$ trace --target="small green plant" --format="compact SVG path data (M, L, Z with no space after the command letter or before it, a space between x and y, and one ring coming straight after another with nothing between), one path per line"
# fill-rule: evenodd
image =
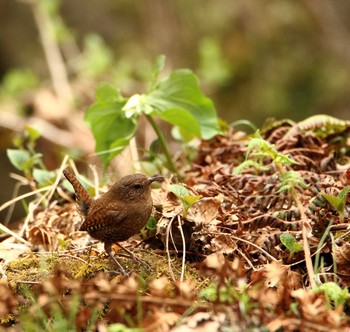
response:
M234 171L234 175L240 174L243 170L252 167L254 167L256 170L265 171L271 168L271 163L267 165L264 165L263 161L269 159L278 166L284 166L293 164L297 163L292 158L285 155L281 153L276 150L274 144L269 143L261 137L259 130L257 130L253 138L251 138L248 144L247 149L246 156L246 160L237 167Z
M248 143L246 155L246 160L234 169L234 175L240 174L244 170L252 167L259 171L266 171L270 169L272 165L276 165L279 172L280 180L281 184L277 192L281 192L287 190L289 191L297 185L305 189L309 186L303 181L301 175L291 169L287 171L285 167L297 163L294 159L277 151L274 145L268 142L262 138L258 130L257 130L254 137ZM271 160L267 165L263 162L267 160Z
M323 292L326 298L327 304L328 309L331 310L336 309L340 306L342 306L348 301L349 297L349 293L347 289L342 289L334 282L328 282L318 286L318 287L312 290L312 292Z
M337 196L324 193L322 193L322 195L332 206L337 212L339 215L340 223L344 223L344 217L345 207L347 199L348 194L350 190L350 186L347 186L341 190Z
M293 235L288 232L287 232L280 235L280 239L283 245L290 251L290 256L288 257L292 258L296 252L302 251L303 250L303 246L299 243L297 241Z
M283 154L276 150L275 146L263 139L258 130L255 135L248 144L246 156L246 161L241 164L237 172L236 168L234 175L245 168L244 164L249 162L248 157L249 157L258 163L253 165L256 166L258 171L262 169L262 167L271 167L275 166L279 175L280 185L276 193L287 191L292 198L301 215L301 223L300 223L302 231L303 243L302 247L304 252L307 270L311 286L316 287L314 269L312 262L309 243L308 240L308 220L302 203L300 199L298 191L296 189L297 186L304 189L308 187L299 174L293 170L288 170L287 166L298 163L292 158Z
M258 130L253 138L249 141L246 154L246 159L253 153L254 158L260 159L265 158L269 158L274 161L274 162L283 166L294 164L298 164L295 160L279 152L275 149L275 145L268 142L262 138ZM253 149L256 152L252 153Z
M189 208L201 198L202 196L191 195L190 191L188 189L181 185L173 184L175 185L169 185L169 190L182 202L183 206L183 218L186 218Z
M129 98L123 97L119 90L106 83L100 85L96 92L96 102L87 109L85 116L85 121L93 133L96 143L96 152L100 155L105 170L113 158L127 147L136 132L140 116L144 115L157 135L158 141L166 160L165 166L171 171L177 173L177 170L172 159L166 140L154 118L163 120L178 128L183 140L189 140L195 137L200 137L204 139L209 139L221 132L219 126L216 111L211 100L202 94L196 76L189 70L183 69L172 72L169 77L159 81L159 75L165 64L165 56L160 56L157 60L150 86L147 93L134 95Z
M215 283L210 284L209 286L203 289L199 293L199 298L211 302L228 303L230 304L238 302L241 314L247 314L254 308L255 304L252 303L251 299L252 299L249 293L248 285L244 281L239 282L237 286L232 285L230 281L226 281L223 285L219 286Z
M17 135L13 141L13 143L16 149L7 149L7 155L12 165L17 169L23 172L26 178L30 179L34 178L39 185L40 186L45 186L50 184L54 181L56 174L55 172L49 171L46 168L42 160L42 154L35 151L37 141L40 136L40 132L34 128L29 126L26 126L23 134Z
M83 322L77 322L77 318L80 314L81 318L84 310L81 305L82 300L79 294L70 297L68 302L63 305L57 294L51 294L51 296L44 294L38 297L33 295L29 289L26 293L26 296L31 304L31 308L24 308L20 312L20 321L23 331L41 331L39 330L60 332L61 331L78 331L82 328L76 325ZM86 331L91 331L98 318L99 312L97 309L86 308L84 315L86 320ZM90 315L90 319L88 321L88 315Z

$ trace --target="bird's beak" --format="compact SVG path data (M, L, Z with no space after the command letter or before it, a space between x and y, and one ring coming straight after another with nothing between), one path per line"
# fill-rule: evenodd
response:
M155 176L147 178L149 179L147 180L151 183L155 181L161 182L164 181L165 178L163 176L157 175Z

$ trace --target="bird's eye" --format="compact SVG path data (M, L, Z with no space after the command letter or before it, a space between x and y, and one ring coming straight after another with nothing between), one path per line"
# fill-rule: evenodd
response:
M135 184L134 185L134 189L141 189L142 188L142 184L138 183L137 183Z

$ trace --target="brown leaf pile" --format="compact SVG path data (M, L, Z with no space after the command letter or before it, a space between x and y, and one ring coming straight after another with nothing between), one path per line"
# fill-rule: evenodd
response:
M290 233L302 246L301 213L288 191L279 191L280 180L277 167L244 170L240 175L233 172L246 158L248 137L242 132L232 132L201 143L197 159L186 173L186 186L194 194L203 197L189 209L188 215L184 218L180 201L168 190L167 184L153 192L155 205L161 205L154 215L158 221L156 233L143 244L146 249L168 257L169 272L147 277L136 274L121 281L119 277L113 279L106 273L97 273L91 280L73 278L64 264L59 265L49 280L36 283L30 290L46 317L53 317L58 306L64 316L73 316L77 330L92 328L99 331L106 331L106 327L118 323L131 327L140 327L147 331L213 331L265 329L271 331L350 331L347 300L338 304L323 291L311 290L303 250L292 253L281 243L280 235ZM298 163L287 166L287 170L295 170L309 187L295 187L307 217L308 239L318 284L333 281L342 287L350 287L350 248L347 230L349 223L350 201L348 196L344 209L344 222L340 221L339 214L321 193L336 195L350 183L349 158L350 141L349 137L350 125L335 131L325 130L325 122L305 125L283 121L274 123L262 132L262 137L275 146L277 151L293 158ZM38 212L28 228L27 237L33 248L55 252L64 246L70 250L80 250L86 247L88 236L77 231L80 221L71 205L56 206L48 211ZM0 315L5 326L22 319L17 306L28 304L28 298L20 295L4 281L0 287ZM198 276L191 278L183 272L190 267L195 268ZM323 234L330 224L330 234Z

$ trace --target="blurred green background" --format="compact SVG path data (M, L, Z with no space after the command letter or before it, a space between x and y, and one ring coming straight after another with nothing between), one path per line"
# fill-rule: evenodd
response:
M228 121L248 119L259 125L269 116L286 117L298 120L317 113L327 113L344 118L349 117L347 109L350 101L349 87L350 47L350 2L345 0L323 0L321 6L319 0L302 0L298 1L282 0L180 0L176 1L164 0L118 0L88 1L84 0L62 1L44 0L47 6L58 7L51 10L56 18L56 25L70 80L83 76L87 79L115 81L126 93L134 93L148 76L156 55L165 53L169 69L185 67L191 69L199 76L202 87L214 101L221 117ZM13 68L30 69L37 77L40 84L49 83L50 78L32 8L26 1L2 0L0 4L1 29L0 34L0 74L2 78Z
M189 68L198 76L203 90L215 103L219 116L229 123L241 119L249 120L259 127L268 117L287 118L298 121L314 114L325 113L344 119L350 119L349 107L350 103L350 2L345 0L176 0L118 0L89 1L85 0L1 0L0 5L0 163L4 186L11 169L5 151L9 147L16 132L20 132L28 122L41 127L45 141L38 144L45 156L44 160L49 169L56 168L63 156L56 152L63 146L77 153L93 153L94 142L82 121L84 111L93 100L96 85L102 81L108 81L120 88L125 96L144 92L157 55L164 54L167 58L166 72L179 68ZM1 196L0 202L7 200Z

